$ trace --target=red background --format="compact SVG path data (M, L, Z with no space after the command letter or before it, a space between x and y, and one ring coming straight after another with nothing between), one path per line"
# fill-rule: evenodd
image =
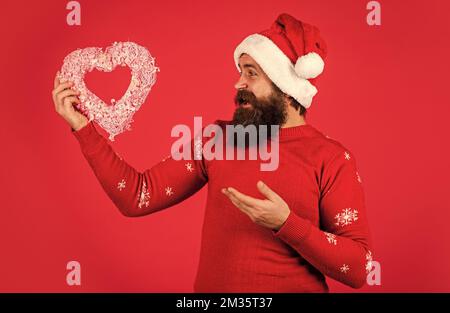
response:
M342 1L81 1L81 26L68 26L66 22L66 1L6 1L2 3L0 27L2 41L1 56L1 148L0 291L61 291L128 291L191 291L198 260L201 228L206 198L206 187L185 202L156 214L137 219L124 218L104 193L81 153L77 142L62 119L55 113L51 97L54 76L66 55L75 49L91 46L105 47L116 41L134 41L148 48L161 70L156 83L141 110L136 114L132 131L119 135L113 145L126 161L142 171L168 155L175 139L170 137L171 127L181 123L192 126L194 116L203 116L204 126L218 118L230 118L233 111L234 83L238 77L232 57L235 46L247 35L268 28L279 13L287 12L320 28L329 48L325 71L317 83L319 91L308 114L308 122L345 145L355 154L366 193L366 200L374 242L375 259L381 263L381 286L367 286L360 290L369 292L432 291L450 291L450 203L448 193L450 171L448 163L450 155L448 140L449 129L448 58L450 54L448 13L450 9L448 1L381 1L382 26L367 26L366 0ZM119 98L128 84L129 72L123 70L112 74L92 73L87 76L88 85L104 99ZM74 259L81 264L81 286L71 287L66 284L66 263ZM353 291L348 287L330 280L331 291Z

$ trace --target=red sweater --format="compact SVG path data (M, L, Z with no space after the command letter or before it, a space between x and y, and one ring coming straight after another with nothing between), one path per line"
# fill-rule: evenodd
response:
M361 287L365 283L367 273L371 268L370 236L366 215L363 190L353 154L336 141L325 136L309 124L279 130L279 165L276 171L260 171L261 160L193 160L174 160L170 156L143 172L137 171L116 154L106 139L98 133L92 122L85 127L73 133L80 143L82 151L106 193L124 215L132 217L148 215L176 204L192 195L208 183L208 195L202 234L200 261L194 286L194 292L328 292L325 275L355 288ZM233 187L243 193L256 198L263 198L255 186L260 179L285 200L291 211L286 221L277 232L256 224L235 206L220 190L225 187ZM223 127L224 122L216 122Z

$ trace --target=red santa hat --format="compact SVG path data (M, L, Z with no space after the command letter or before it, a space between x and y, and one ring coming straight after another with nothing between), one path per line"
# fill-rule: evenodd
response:
M319 29L314 26L298 20L287 14L280 14L270 29L257 33L251 35L244 39L236 48L234 52L234 58L236 66L239 71L239 58L244 53L249 55L254 59L273 82L277 86L285 93L293 97L306 108L310 107L313 97L317 92L315 85L315 78L323 72L324 66L324 58L326 57L327 49L326 44L320 35Z

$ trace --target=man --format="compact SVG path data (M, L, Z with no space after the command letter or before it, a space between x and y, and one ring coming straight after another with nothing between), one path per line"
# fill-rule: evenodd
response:
M354 156L339 143L326 137L305 121L305 113L317 91L313 83L318 75L323 71L326 46L317 28L282 13L268 30L248 37L236 48L234 58L241 76L235 86L237 90L235 101L237 106L232 121L217 121L218 125L279 125L279 165L276 171L260 171L258 160L178 160L168 157L144 172L138 172L117 156L107 141L86 118L74 109L73 104L78 102L77 92L71 89L70 83L60 83L56 78L53 94L56 111L68 122L80 144L83 153L107 194L125 216L144 216L172 206L186 199L208 183L208 197L203 228L200 260L194 287L195 292L328 292L325 275L355 288L362 286L371 267L372 256L361 181L356 169Z

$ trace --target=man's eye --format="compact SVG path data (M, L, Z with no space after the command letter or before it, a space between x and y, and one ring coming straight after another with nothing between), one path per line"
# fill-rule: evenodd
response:
M254 76L257 74L251 71L249 72L249 76Z

